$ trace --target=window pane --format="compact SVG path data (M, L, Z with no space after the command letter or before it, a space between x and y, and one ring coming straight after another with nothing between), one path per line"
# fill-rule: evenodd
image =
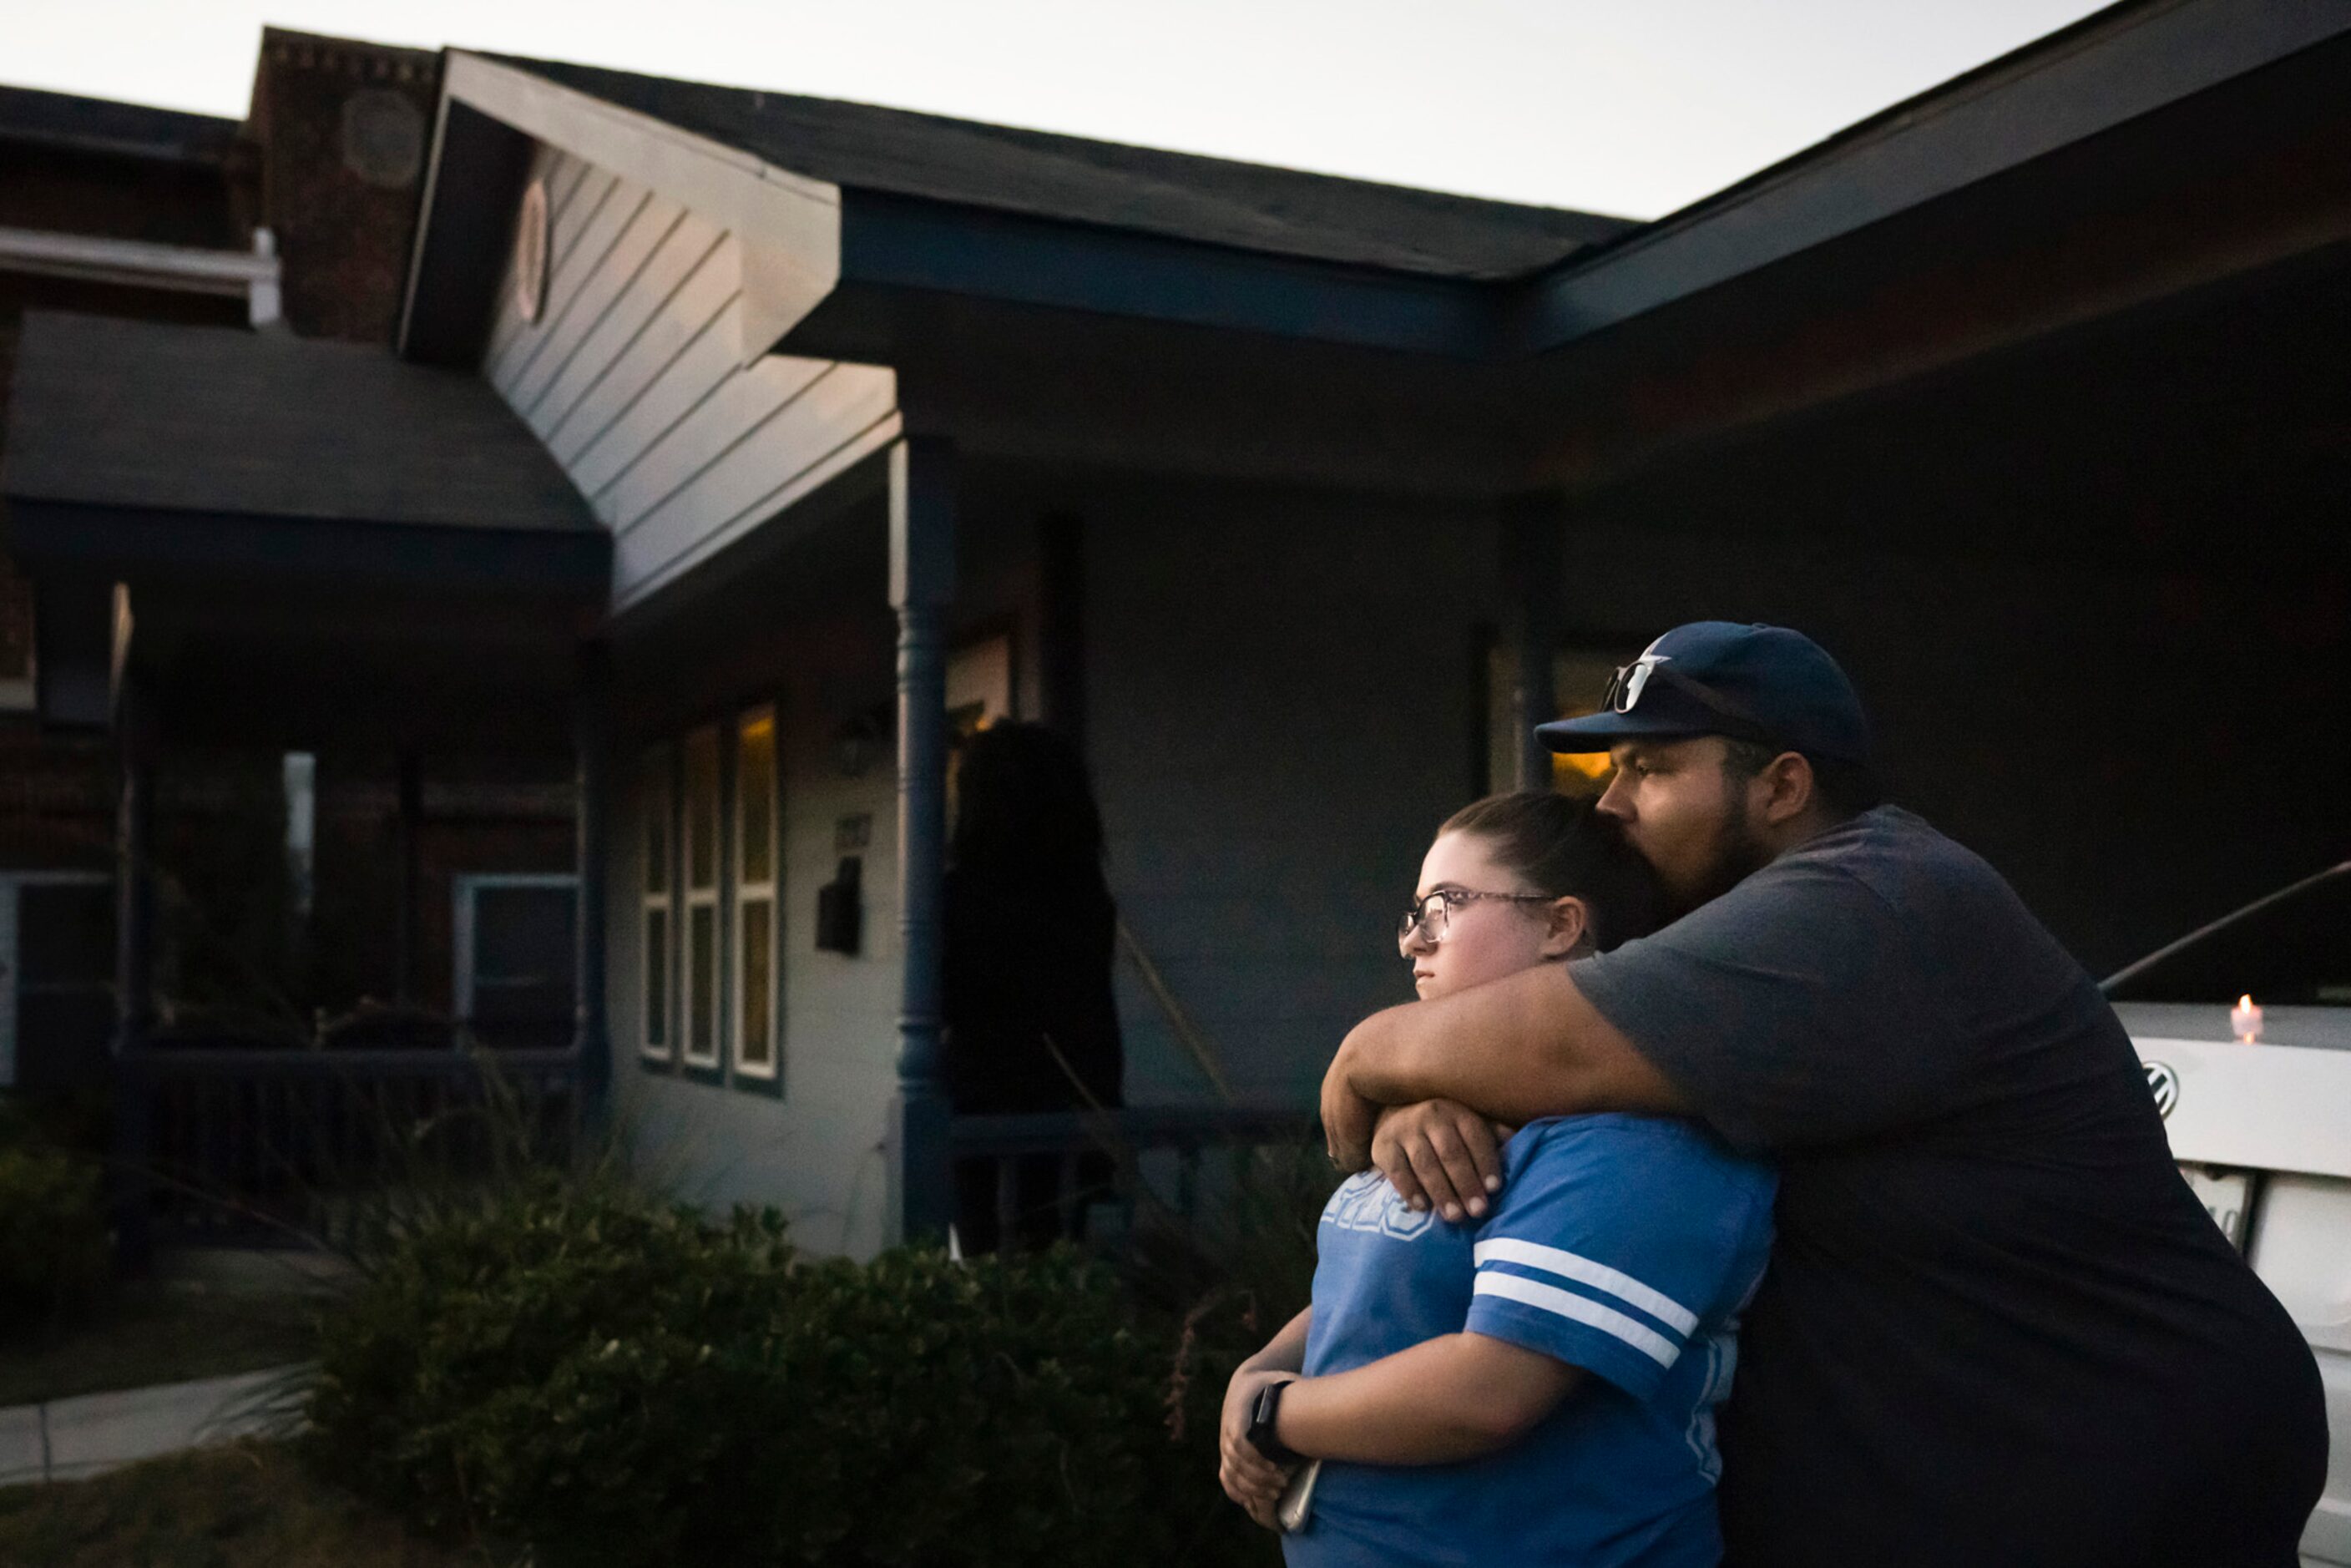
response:
M470 1020L478 1037L494 1045L559 1047L569 1042L574 1030L577 900L573 886L478 886L474 894L473 993Z
M764 1069L771 1061L772 1023L770 1014L772 949L771 902L766 899L746 900L741 906L742 1042L741 1060L747 1064Z
M689 974L687 1055L701 1060L716 1055L716 906L699 904L688 911Z
M698 889L716 886L718 814L719 739L716 727L696 731L686 739L684 757L688 886Z
M644 769L637 779L637 800L644 818L644 890L648 894L667 894L670 889L670 814L674 804L669 794L674 781L670 777L670 752L660 750L645 756Z
M741 877L746 883L765 883L772 881L773 819L776 785L776 727L771 709L746 716L738 731L737 790Z
M1521 739L1517 720L1519 664L1515 647L1506 639L1489 646L1488 660L1488 788L1497 791L1513 789ZM1573 717L1596 711L1613 676L1615 662L1611 656L1583 650L1563 650L1555 656L1553 667L1555 717ZM1551 782L1555 791L1574 796L1595 797L1604 789L1612 766L1607 753L1552 755Z
M670 838L673 811L673 780L666 752L656 752L646 759L641 781L644 890L653 895L667 892L669 885L671 852Z
M667 1050L666 1022L669 1012L669 948L668 911L663 907L645 910L644 929L643 1039L647 1049Z

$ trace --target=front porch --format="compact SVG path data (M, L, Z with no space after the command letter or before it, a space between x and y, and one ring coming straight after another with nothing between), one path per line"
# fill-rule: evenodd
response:
M479 384L358 350L275 335L47 316L29 321L18 367L9 476L10 546L41 589L40 694L47 720L111 735L117 782L110 1026L80 1071L111 1095L118 1239L134 1267L161 1241L300 1239L417 1159L415 1129L498 1101L535 1127L572 1122L602 1080L601 1001L583 912L600 897L600 867L581 852L601 786L591 766L601 666L591 633L606 591L610 546L537 448ZM489 1157L481 1139L455 1130L435 1155L469 1168Z

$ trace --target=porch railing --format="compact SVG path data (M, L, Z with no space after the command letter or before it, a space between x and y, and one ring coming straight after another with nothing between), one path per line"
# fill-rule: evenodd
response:
M569 1049L468 1053L415 1050L300 1050L177 1048L162 1045L117 1057L116 1209L125 1253L136 1259L157 1240L281 1244L335 1239L366 1204L403 1185L482 1177L523 1158L560 1156L569 1150L580 1108L578 1061Z
M1130 1107L1106 1111L956 1117L952 1134L958 1189L967 1218L975 1196L994 1236L1018 1245L1056 1237L1075 1239L1086 1237L1089 1215L1107 1206L1122 1228L1132 1231L1140 1212L1193 1227L1213 1222L1206 1208L1246 1182L1248 1162L1260 1151L1287 1154L1321 1146L1315 1113L1293 1104L1212 1104Z

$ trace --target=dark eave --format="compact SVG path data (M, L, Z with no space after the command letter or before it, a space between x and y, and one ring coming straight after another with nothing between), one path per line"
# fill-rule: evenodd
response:
M841 192L841 278L831 294L774 347L788 353L889 363L922 346L905 341L910 306L948 298L993 307L1037 308L1282 339L1460 359L1479 359L1491 351L1499 300L1476 282L1270 254L1105 226L1065 222L848 187Z
M1509 332L1509 352L1523 355L1556 349L1936 201L2351 33L2351 6L2253 0L2127 0L1868 120L1736 185L1520 286Z
M0 86L0 142L157 162L218 166L225 163L238 132L238 122L234 120L31 89Z
M611 542L603 531L420 525L359 517L316 518L13 497L7 501L8 551L43 574L113 577L127 580L199 580L226 584L266 580L293 584L303 581L509 597L548 597L599 603L608 591Z

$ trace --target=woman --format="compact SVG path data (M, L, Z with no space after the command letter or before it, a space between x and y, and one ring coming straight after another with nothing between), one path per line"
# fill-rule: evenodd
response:
M1506 1181L1488 1212L1452 1222L1409 1208L1376 1171L1343 1182L1322 1214L1312 1303L1236 1374L1228 1393L1221 1438L1225 1489L1262 1523L1274 1524L1275 1501L1298 1462L1322 1459L1305 1526L1283 1537L1291 1568L1411 1563L1714 1564L1721 1554L1714 1505L1713 1413L1730 1385L1736 1315L1761 1276L1769 1243L1773 1176L1683 1122L1611 1114L1543 1119L1517 1131L1504 1147ZM1610 946L1653 928L1660 901L1648 868L1589 802L1523 792L1482 800L1447 821L1429 850L1399 941L1423 999Z
M956 774L956 814L945 886L944 1073L951 1104L959 1116L1108 1108L1122 1104L1123 1049L1112 981L1116 912L1103 873L1103 828L1081 756L1071 741L1040 725L1007 722L978 731L964 742ZM998 1162L966 1160L956 1170L958 1239L967 1253L1045 1246L1062 1234L1058 1158L1049 1155L1013 1156L1014 1235L999 1236ZM1110 1184L1109 1159L1090 1154L1081 1162L1069 1224L1081 1232L1085 1205Z

